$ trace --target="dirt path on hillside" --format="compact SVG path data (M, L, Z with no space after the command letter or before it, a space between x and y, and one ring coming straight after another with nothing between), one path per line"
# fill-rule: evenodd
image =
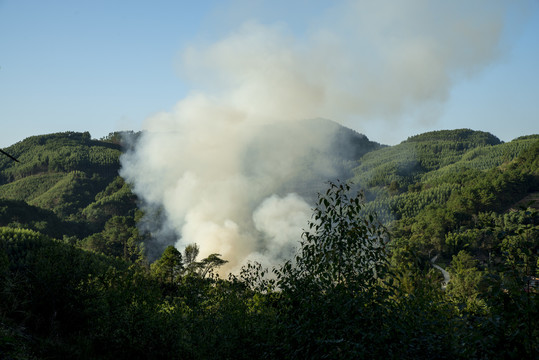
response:
M438 255L436 255L430 260L433 267L442 272L442 274L444 278L444 280L442 284L442 289L445 289L450 280L450 276L449 272L439 266L440 265L435 264L435 262L438 257Z

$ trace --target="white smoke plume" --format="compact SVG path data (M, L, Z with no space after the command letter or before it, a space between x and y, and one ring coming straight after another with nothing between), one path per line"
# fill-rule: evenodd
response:
M298 37L282 23L267 25L251 18L214 43L188 46L182 53L181 71L194 90L170 111L157 114L147 119L143 132L134 149L122 157L122 176L133 184L133 189L147 207L162 207L167 225L178 233L177 247L181 250L185 245L196 242L200 247L202 257L217 252L230 261L228 270L237 269L248 258L264 258L271 264L295 247L309 216L310 205L298 195L286 194L301 188L300 179L307 185L336 176L338 171L327 154L333 136L326 127L306 129L298 125L298 120L321 117L337 119L360 130L361 123L372 120L394 122L403 114L429 112L446 100L453 83L463 77L472 75L499 56L508 3L501 1L417 1L354 1L332 2L325 15Z
M302 198L296 194L292 193L282 198L275 195L265 199L259 207L253 212L253 218L256 229L262 233L266 241L265 248L267 254L261 254L261 258L265 256L267 260L262 262L269 263L275 259L286 258L294 250L293 246L297 243L292 240L300 240L302 229L310 218L311 210Z

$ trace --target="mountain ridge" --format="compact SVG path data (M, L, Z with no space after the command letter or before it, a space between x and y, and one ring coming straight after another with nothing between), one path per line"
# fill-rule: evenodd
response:
M63 132L29 137L5 149L21 159L19 164L6 157L0 157L0 198L9 201L19 201L17 208L22 207L23 203L52 212L58 219L52 221L49 213L43 216L43 223L36 225L36 221L26 223L29 228L51 234L59 234L56 230L47 229L46 223L51 223L51 227L66 226L66 236L77 236L81 239L103 230L105 224L115 216L127 217L133 222L138 209L136 196L118 174L120 167L119 158L125 148L122 138L124 134L131 137L130 145L136 143L137 133L123 132L112 133L100 140L92 139L89 133ZM539 140L539 135L525 135L505 144L490 133L465 129L432 131L413 136L396 145L389 146L370 141L366 136L325 118L302 122L297 129L291 132L291 138L311 127L336 134L329 146L333 161L341 163L340 181L352 181L355 189L365 190L368 202L415 191L422 188L436 188L455 175L472 169L483 171L511 163L520 154ZM323 182L332 179L320 179L320 183L315 186L304 183L300 177L295 180L298 186L284 187L283 191L313 192L312 197L323 189ZM17 220L13 218L4 218L3 226ZM305 171L310 167L307 159ZM279 138L269 138L276 142ZM29 207L31 214L36 212Z

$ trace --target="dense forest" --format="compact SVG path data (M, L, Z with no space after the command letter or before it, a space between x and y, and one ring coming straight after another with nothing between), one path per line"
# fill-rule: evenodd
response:
M431 132L414 136L395 146L382 146L355 135L349 138L369 145L361 151L338 148L349 177L326 183L313 206L312 221L306 225L295 256L270 270L249 262L238 275L218 276L216 270L227 261L216 254L200 259L197 243L178 250L174 246L162 247L158 254L150 254L147 246L153 239L137 226L144 215L129 185L118 174L125 137L136 138L136 133L113 133L100 140L92 139L89 133L68 132L30 137L3 150L20 161L0 155L0 359L355 359L359 358L428 359L534 359L539 355L539 283L537 269L539 262L539 135L524 136L505 143L487 132L460 129Z

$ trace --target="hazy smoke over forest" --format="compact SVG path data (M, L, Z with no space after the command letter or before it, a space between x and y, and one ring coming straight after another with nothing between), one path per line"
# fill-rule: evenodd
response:
M133 186L134 190L148 209L162 208L160 227L174 229L179 236L176 245L181 251L186 244L198 243L202 256L217 252L230 261L228 269L235 270L249 258L274 263L283 256L289 256L311 214L311 205L299 195L287 191L301 186L293 183L329 179L337 174L327 150L333 135L328 132L331 127L300 133L294 125L300 120L323 117L342 122L361 131L361 123L371 120L393 122L410 113L430 119L432 113L448 96L453 83L463 77L472 75L498 57L508 7L503 1L419 1L357 1L329 2L333 7L313 26L297 35L281 23L268 25L254 20L246 21L214 43L189 46L182 51L181 71L193 90L170 111L157 114L147 119L143 133L133 150L122 157L122 174ZM302 166L304 158L320 156L306 166Z

